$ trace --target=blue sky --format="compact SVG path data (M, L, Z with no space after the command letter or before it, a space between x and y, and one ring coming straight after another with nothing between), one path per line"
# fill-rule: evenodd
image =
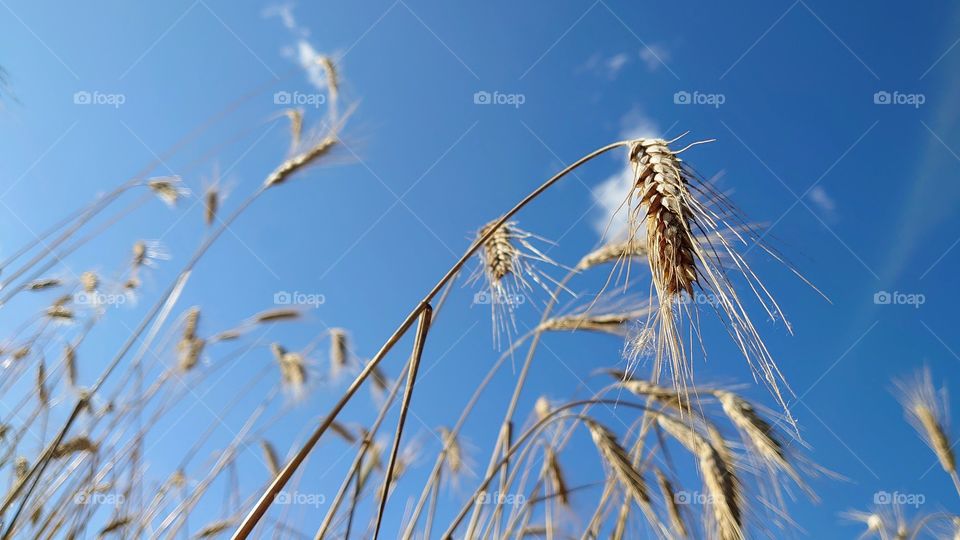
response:
M271 305L278 290L324 295L304 325L273 329L262 339L300 348L329 326L348 328L358 356L369 358L414 304L467 246L473 233L566 163L597 147L625 136L657 134L719 139L687 153L685 158L728 193L750 220L770 225L773 244L833 301L826 302L773 261L754 252L750 260L783 305L796 334L765 320L760 329L796 395L792 403L812 459L849 480L813 480L822 502L791 505L797 523L814 538L850 537L857 529L837 517L845 509L870 507L877 491L924 494L926 512L959 507L948 478L936 470L934 457L903 419L889 382L926 364L947 385L960 381L953 280L960 264L958 92L960 88L960 12L948 1L913 10L892 2L637 3L616 1L535 3L396 0L283 4L217 1L50 3L4 0L0 4L1 63L9 74L10 93L0 112L0 252L7 255L62 215L132 176L160 155L155 174L178 174L198 194L218 166L231 193L223 205L237 204L284 158L289 134L273 94L310 95L319 91L297 61L306 47L338 57L345 103L357 105L335 160L270 193L226 233L192 280L181 306L203 305L205 327L215 332ZM457 287L429 345L413 409L422 446L439 445L429 430L453 421L452 415L494 359L486 307L470 305L474 289ZM572 265L597 242L624 159L619 155L591 162L520 215L522 226L558 243L548 253L559 262ZM138 238L160 239L172 256L148 279L147 290L161 291L204 234L201 207L190 200L175 211L152 202L70 259L70 268L114 271L126 262L128 246ZM548 339L520 411L528 411L541 392L559 400L606 384L589 372L621 362L616 339ZM243 365L227 371L221 386L188 397L178 434L204 429L216 411L270 356L263 346ZM698 381L748 384L749 371L717 330L708 362L697 365ZM313 418L327 410L335 392L320 386L305 404L285 406L290 416L267 434L286 450ZM163 153L203 119L262 85L269 85L196 140L169 157ZM503 409L489 400L466 430L482 463ZM105 331L89 344L91 379L99 358L116 349L117 333ZM350 449L334 441L322 444L309 469L315 475ZM877 304L874 295L884 292L923 295L922 306ZM10 329L30 307L12 304L0 314L2 328ZM347 411L351 418L369 418L374 411L365 394ZM238 412L217 432L221 445L243 421ZM117 315L132 327L146 306L140 304ZM181 443L162 439L155 442L158 461ZM491 392L508 393L513 375L505 371ZM771 407L774 401L758 386L745 392ZM509 103L476 104L478 91ZM391 356L385 371L396 375L403 354ZM75 104L76 92L86 92L101 103ZM306 107L306 123L316 121L326 109ZM304 530L311 531L320 517L304 511ZM592 460L577 476L586 479L600 471ZM334 487L341 476L332 473L321 482ZM255 447L243 462L258 467Z

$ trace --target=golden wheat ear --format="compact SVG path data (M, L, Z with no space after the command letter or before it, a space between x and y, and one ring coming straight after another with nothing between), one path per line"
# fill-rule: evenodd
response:
M691 356L695 349L706 350L700 339L700 303L716 314L756 377L762 380L777 400L789 423L796 429L796 425L788 410L783 388L789 393L789 387L758 331L733 282L735 277L752 292L771 319L785 320L779 306L735 246L739 243L746 247L743 222L732 218L737 213L727 200L707 186L680 157L688 148L711 141L697 141L675 151L669 146L679 138L669 141L662 139L638 139L630 143L629 161L634 171L634 183L627 197L628 219L627 246L643 243L651 275L651 295L656 301L656 308L628 347L630 360L635 364L643 356L653 356L653 375L657 378L666 364L675 388L685 392L692 379L693 370Z
M516 330L515 311L517 307L528 302L535 285L550 295L554 294L547 283L559 284L536 265L560 266L535 245L533 241L546 241L540 237L518 227L517 222L511 221L495 227L496 222L489 223L479 230L477 240L485 238L479 253L481 264L479 269L467 279L467 284L475 284L482 277L485 285L484 290L475 296L476 303L490 303L495 348L499 348L504 334L509 342Z
M935 454L942 468L952 479L956 489L960 494L960 478L957 471L957 461L949 433L949 414L948 401L945 388L939 390L935 388L929 367L924 367L912 377L895 381L898 398L909 421Z

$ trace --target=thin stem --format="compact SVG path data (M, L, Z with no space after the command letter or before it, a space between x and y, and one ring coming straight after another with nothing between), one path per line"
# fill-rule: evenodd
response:
M498 469L530 439L541 431L552 422L568 419L584 420L584 416L580 414L572 414L560 415L560 413L575 407L594 404L606 404L645 410L645 405L610 399L588 399L570 402L557 407L546 415L520 435L515 443L506 451L504 456L495 465L494 470ZM495 473L487 475L471 496L471 500L466 502L452 524L441 537L446 540L452 540L452 534L465 517L471 506L495 477Z
M495 231L509 219L551 186L581 165L611 150L628 145L630 141L620 141L600 148L582 157L553 176L529 194L495 222L492 226L471 245L466 252L448 271L407 316L356 378L296 455L285 466L270 485L234 533L231 540L245 540L266 511L276 494L287 482L292 474L296 470L345 406L396 343L406 332L426 306L480 248Z
M429 330L433 310L429 303L421 313L413 348L413 354L409 363L405 392L401 403L400 414L389 461L385 474L374 533L374 540L378 538L393 476L402 435L422 355L423 350Z

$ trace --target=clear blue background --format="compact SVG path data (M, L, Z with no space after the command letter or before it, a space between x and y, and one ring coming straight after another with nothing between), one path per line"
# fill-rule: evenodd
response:
M564 164L647 123L670 137L690 129L692 137L720 139L686 154L703 175L714 176L751 220L773 225L774 242L833 302L827 303L757 251L751 259L790 317L796 335L768 320L760 328L796 394L792 406L814 460L849 480L813 480L822 502L796 501L790 508L803 531L816 538L852 537L859 529L837 516L846 509L871 507L877 491L924 494L923 512L958 508L957 496L891 395L891 380L928 363L938 381L960 382L954 281L960 259L958 96L960 89L960 15L952 2L929 2L918 10L900 3L772 2L458 2L424 1L304 2L291 8L300 32L263 13L268 3L203 1L69 3L4 0L0 4L0 63L9 73L10 92L0 113L0 253L7 255L65 213L127 179L215 111L262 84L273 85L157 168L154 174L180 174L197 194L217 162L233 188L225 207L242 200L284 156L289 136L273 91L315 92L286 50L302 38L339 58L345 102L358 104L337 158L268 195L227 232L191 282L182 305L203 304L205 330L212 333L270 305L280 290L322 294L327 299L302 326L272 329L263 339L301 348L328 326L348 327L357 356L370 357L412 306L467 246L474 233ZM410 426L431 453L440 443L428 431L451 421L493 359L487 307L470 305L474 289L457 287L429 345ZM160 238L173 256L146 283L154 293L162 289L204 234L201 206L193 199L174 212L154 202L70 260L70 268L114 272L128 260L127 246L138 238ZM599 240L594 224L602 217L590 190L623 167L619 155L586 166L523 213L522 226L560 243L549 254L570 265ZM621 362L617 340L547 338L521 409L523 417L541 392L558 399L607 384L590 371ZM186 437L203 429L223 403L271 358L263 345L220 381L186 398L177 436L151 440L159 471ZM266 435L286 450L313 418L326 411L337 390L321 385ZM750 382L749 371L717 330L709 361L697 365L698 382ZM504 404L500 398L486 400L466 430L481 469ZM349 449L339 442L325 442L308 470L331 497L341 469L319 476ZM123 335L104 330L86 347L81 377L91 380ZM587 444L577 443L566 458L576 481L596 478L600 469ZM76 91L124 94L122 107L73 104ZM474 104L477 91L523 94L521 107ZM226 417L210 450L228 440L258 399L252 395L245 410ZM922 306L876 305L878 291L924 294ZM721 107L673 103L677 91L724 95ZM877 91L924 95L921 107L873 102ZM244 455L250 491L263 483L256 446ZM0 316L0 328L10 329L29 307L10 304ZM347 418L370 418L373 409L361 394ZM293 514L311 535L320 514L307 509ZM213 147L242 134L212 160L193 163ZM506 369L492 393L508 393L513 375ZM132 328L145 305L118 315ZM763 388L749 387L748 395L773 406ZM387 524L395 528L403 505L398 497ZM385 370L396 375L403 353L392 355ZM325 372L324 354L316 354L316 371ZM308 125L324 112L307 109ZM586 506L597 490L581 495Z

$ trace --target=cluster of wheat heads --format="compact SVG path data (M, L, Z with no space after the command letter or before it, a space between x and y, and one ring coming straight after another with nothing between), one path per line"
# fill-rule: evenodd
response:
M795 452L787 410L771 413L730 388L699 386L692 380L690 347L700 336L698 306L688 301L695 291L706 291L718 300L713 307L741 354L782 404L782 378L736 290L751 290L770 317L782 318L778 306L738 250L760 241L751 227L740 221L730 202L699 179L680 157L693 144L674 150L676 140L642 139L619 141L593 151L550 178L504 214L484 226L462 256L410 312L369 361L360 361L347 329L323 328L315 341L299 349L253 339L258 328L302 320L297 310L268 309L220 330L207 328L203 306L179 307L182 293L212 245L252 203L337 149L341 124L350 114L337 108L339 76L326 58L330 109L316 133L303 136L304 112L290 109L291 152L253 193L229 210L215 184L201 195L208 233L160 294L144 291L143 280L168 254L156 243L136 241L127 264L111 277L91 270L75 277L56 272L59 264L132 210L116 207L125 193L143 191L133 208L155 197L172 206L191 194L178 178L138 176L50 227L34 242L1 261L2 306L24 294L50 300L43 309L28 316L4 341L0 390L21 397L9 403L0 427L0 465L10 478L0 511L3 538L115 537L120 538L306 537L495 538L637 537L737 539L791 527L785 503L796 489L813 496L803 477L815 469ZM422 358L432 328L456 280L472 259L493 309L495 333L506 338L485 379L463 391L472 393L457 415L436 434L442 444L423 464L427 450L404 432ZM567 267L548 256L540 237L519 227L519 212L579 166L616 149L625 150L635 180L623 197L629 234L581 256L559 280L550 277L551 270ZM623 341L626 358L609 358L611 368L626 362L627 369L611 373L601 392L567 401L541 397L526 417L519 409L543 337L559 333L602 333ZM179 401L250 353L263 359L217 415L243 414L245 419L224 446L209 448L219 421L178 436L189 442L171 470L159 471L145 441L168 425ZM302 467L328 431L351 449L340 483L309 516L292 516L291 505L274 504L310 483ZM95 377L84 371L86 345L111 315L97 300L110 295L137 296L149 307ZM319 361L329 363L323 391L335 399L333 410L305 428L306 440L279 445L266 435L285 415L272 407L284 395L304 405ZM477 468L462 432L481 400L506 406L484 468ZM592 300L577 308L558 309L560 297L585 273L613 274L633 264L650 268L631 271L629 284L581 294ZM569 449L582 440L590 441L604 474L587 484L571 485ZM510 297L543 289L547 299L532 330L519 334ZM487 388L497 371L524 346L527 350L510 396L491 396ZM344 408L366 383L378 394L375 418L340 418ZM413 351L392 379L381 364L407 333L413 333ZM385 530L383 516L403 500L407 505L397 530ZM254 471L237 465L244 452L257 452L265 467ZM272 372L275 385L261 397L248 391ZM241 481L262 487L240 492Z
M912 376L895 381L897 396L903 408L906 419L916 429L918 434L930 448L940 468L952 482L956 492L960 497L960 478L957 471L957 458L950 435L949 402L945 388L936 389L930 369L925 367ZM960 539L960 515L947 511L937 511L908 517L904 508L913 501L896 500L878 492L881 496L874 496L876 507L871 511L852 511L846 513L846 517L867 526L861 538L899 539L910 540L924 537ZM919 509L919 503L914 506Z

